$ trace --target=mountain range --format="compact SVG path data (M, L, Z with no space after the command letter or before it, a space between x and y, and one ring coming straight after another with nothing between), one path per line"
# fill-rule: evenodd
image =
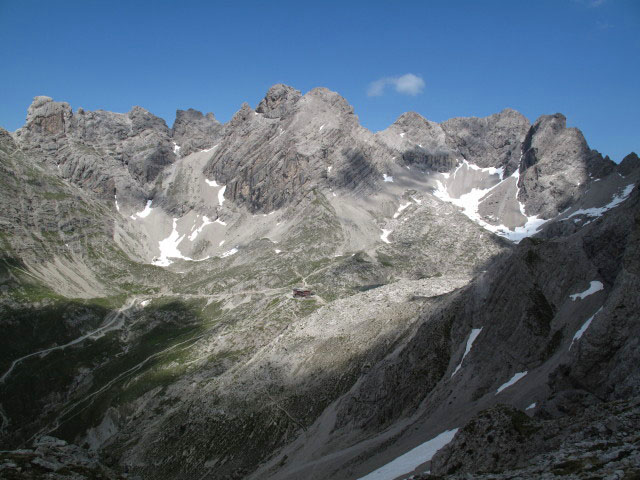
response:
M86 110L39 95L28 108L25 126L12 133L0 128L0 419L0 474L10 478L254 479L631 478L640 475L640 321L640 159L632 152L619 164L591 149L579 129L567 127L563 114L543 115L533 123L511 108L483 118L454 118L438 124L410 111L384 130L374 133L361 126L353 109L341 95L321 87L305 93L278 83L254 109L246 104L224 125L211 113L178 110L172 127L138 105L126 113ZM302 299L291 294L295 287L312 292Z

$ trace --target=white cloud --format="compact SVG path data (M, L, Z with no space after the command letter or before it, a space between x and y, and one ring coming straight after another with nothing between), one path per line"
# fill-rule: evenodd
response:
M399 93L414 96L422 93L425 86L424 80L420 77L411 73L406 74L398 77L386 77L375 81L370 84L367 92L368 96L383 96L386 86L390 85Z

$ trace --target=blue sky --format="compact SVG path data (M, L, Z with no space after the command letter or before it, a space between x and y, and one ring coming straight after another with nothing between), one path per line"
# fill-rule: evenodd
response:
M125 112L139 104L172 124L176 110L192 107L227 121L245 100L254 108L272 84L284 82L305 92L321 85L341 93L354 107L363 125L373 130L384 129L405 111L413 110L436 122L459 116L485 116L511 106L533 121L541 114L563 112L570 126L581 128L591 146L618 161L631 150L640 151L640 3L636 0L470 1L370 1L366 2L208 1L58 1L0 0L0 125L12 131L22 125L33 95L48 95L77 107Z

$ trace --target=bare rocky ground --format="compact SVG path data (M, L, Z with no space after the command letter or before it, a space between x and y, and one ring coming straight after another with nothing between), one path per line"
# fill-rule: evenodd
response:
M336 93L320 88L305 94L277 84L254 111L246 104L225 126L195 111L178 112L173 128L138 106L126 114L78 111L45 97L36 97L23 128L12 134L0 130L1 206L0 319L4 335L0 343L1 474L13 478L360 478L447 429L460 428L453 442L434 458L432 472L443 476L502 475L536 479L540 475L578 475L597 465L600 473L632 475L637 452L636 426L638 310L638 159L631 154L619 167L588 148L579 130L567 129L562 115L543 117L533 124L511 109L483 119L454 119L439 125L410 112L376 135L360 126L352 108ZM608 421L620 423L618 440L600 445ZM497 447L480 448L493 429L503 454L491 461ZM309 299L293 299L291 289L303 285L315 291ZM549 439L533 435L521 449L521 429L549 432ZM577 417L588 433L566 433ZM499 390L520 373L517 383Z

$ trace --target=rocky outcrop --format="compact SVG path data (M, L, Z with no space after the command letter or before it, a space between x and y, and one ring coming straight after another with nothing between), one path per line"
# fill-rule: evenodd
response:
M640 159L635 152L632 152L625 157L617 167L617 171L623 176L626 176L639 169L640 169Z
M42 161L58 168L62 176L106 199L111 199L116 191L121 191L121 203L137 202L146 196L144 192L162 170L175 159L169 130L164 121L141 107L134 107L126 114L99 111L91 112L80 108L74 115L67 103L54 101L48 97L36 97L28 111L26 124L15 133L16 142L30 155L40 157Z
M282 84L276 84L269 89L266 95L256 108L256 112L262 114L268 118L280 118L289 112L290 112L293 106L301 97L301 92L289 86Z
M101 463L97 455L63 440L48 436L42 436L34 442L33 448L0 452L0 477L10 479L72 479L101 478L107 480L116 480L128 478L127 476L115 472Z
M340 95L323 88L317 88L300 97L293 88L277 85L269 91L255 112L246 103L232 118L205 171L207 175L228 186L225 195L253 211L271 211L303 198L320 184L353 189L354 191L374 185L378 175L374 159L379 153L372 141L372 134L360 126L351 106Z
M179 156L186 156L193 152L209 148L213 146L218 142L223 130L222 124L215 119L213 113L208 113L204 115L199 111L192 109L185 110L177 110L176 114L176 118L172 128L171 133L173 140L179 148L177 152Z
M441 125L430 121L415 112L409 112L402 115L387 129L377 134L378 139L390 148L398 151L397 155L405 165L418 167L422 169L430 169L436 171L447 172L457 165L460 152L450 147L447 143L446 134Z
M529 130L522 146L522 164L520 168L520 177L518 185L520 189L519 198L526 206L526 214L537 215L548 218L567 208L584 191L591 178L600 178L613 171L614 163L609 160L605 161L598 152L589 148L582 134L577 128L566 128L566 118L561 114L541 116Z
M447 478L452 480L465 479L488 479L501 480L511 478L533 479L600 478L621 478L620 473L632 479L640 473L640 452L637 447L640 424L640 403L637 398L629 401L611 402L592 406L575 414L556 419L543 420L530 417L520 410L504 405L498 405L479 413L459 431L452 442L435 455L431 463L431 475L417 476L416 480Z
M501 112L482 118L473 117L469 118L456 118L448 120L442 123L442 129L446 134L447 144L452 148L460 152L462 157L471 163L484 168L492 167L505 169L505 176L511 175L519 166L521 147L530 126L529 120L517 111L510 109L506 109Z

